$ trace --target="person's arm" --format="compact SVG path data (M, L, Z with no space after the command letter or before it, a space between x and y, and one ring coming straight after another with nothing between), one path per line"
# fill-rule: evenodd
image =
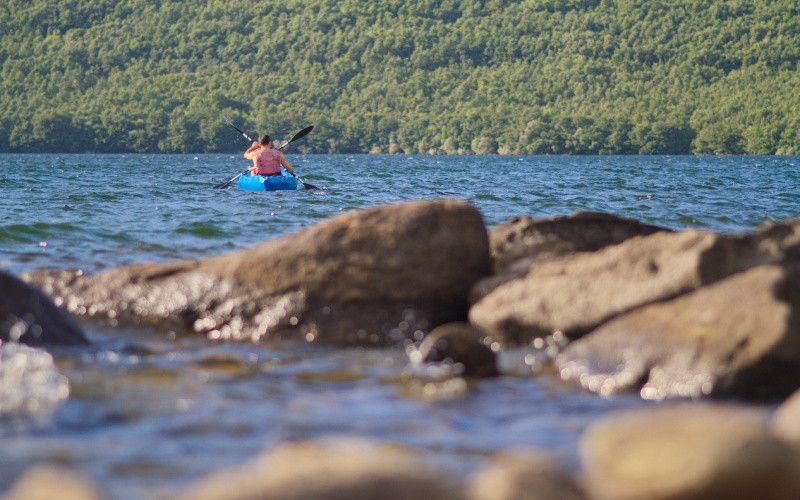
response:
M280 155L280 163L286 170L292 174L294 174L294 170L293 168L286 159L282 152Z
M259 143L254 141L248 149L244 154L244 158L251 160L254 160L255 156L254 151L260 148L261 147Z

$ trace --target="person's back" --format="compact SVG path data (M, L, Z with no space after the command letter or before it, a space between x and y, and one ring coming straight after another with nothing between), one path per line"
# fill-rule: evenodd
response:
M255 157L254 159L256 168L254 172L255 175L276 175L280 174L281 154L280 150L266 147L262 147L255 151Z
M279 149L273 149L270 137L266 134L262 134L258 142L254 142L244 154L244 158L254 161L252 166L248 168L252 175L281 175L281 166L287 170L290 174L294 175L294 170Z

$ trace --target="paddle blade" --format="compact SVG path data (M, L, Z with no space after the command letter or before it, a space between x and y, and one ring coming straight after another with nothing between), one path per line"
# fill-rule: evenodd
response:
M307 135L311 132L314 126L310 126L305 128L298 132L287 141L281 145L278 149L282 149L287 146L294 141L303 137Z
M308 126L295 134L288 142L292 142L303 137L307 135L313 130L314 126Z

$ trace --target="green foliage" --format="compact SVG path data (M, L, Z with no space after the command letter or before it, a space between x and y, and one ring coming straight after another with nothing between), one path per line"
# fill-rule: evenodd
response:
M224 152L245 149L246 143L220 120L224 113L254 136L266 131L280 140L311 123L316 129L294 148L305 152L591 154L713 153L800 154L800 8L794 0L455 0L292 0L278 1L210 0L201 3L176 0L7 0L0 7L0 151L131 152Z

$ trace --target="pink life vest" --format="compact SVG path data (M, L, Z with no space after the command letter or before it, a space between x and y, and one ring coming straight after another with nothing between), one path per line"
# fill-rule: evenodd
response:
M275 175L280 173L280 161L281 151L277 149L270 149L262 147L256 151L255 158L256 169L255 174L260 175Z

